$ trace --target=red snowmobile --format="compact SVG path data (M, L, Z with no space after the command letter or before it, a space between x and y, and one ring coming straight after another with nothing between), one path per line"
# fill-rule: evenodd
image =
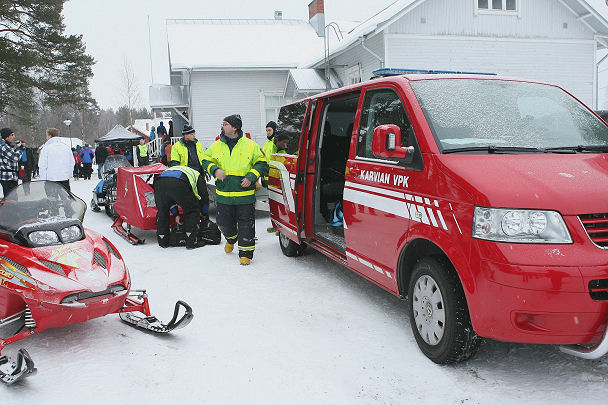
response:
M34 363L25 349L19 349L15 362L1 355L1 351L8 345L47 329L82 322L112 313L118 313L121 319L133 326L157 333L164 333L186 326L193 319L192 308L181 300L176 303L173 317L166 325L151 315L146 290L131 290L131 281L128 271L120 254L110 241L98 233L83 228L82 222L87 204L56 183L40 181L18 186L0 204L0 382L11 384L35 372Z

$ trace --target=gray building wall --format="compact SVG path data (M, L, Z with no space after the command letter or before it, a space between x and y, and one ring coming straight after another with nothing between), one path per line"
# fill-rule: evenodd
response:
M562 86L591 107L595 104L595 46L594 34L557 0L518 1L519 13L511 15L475 13L476 2L472 0L428 0L421 5L392 24L383 32L387 50L386 67L403 68L490 72L502 75L549 82Z
M491 13L475 13L477 0L427 0L386 29L387 34L404 33L436 35L493 36L523 38L542 38L593 39L593 33L566 8L557 0L518 0L519 12L510 15ZM567 28L563 27L566 22Z
M206 149L212 143L220 132L220 126L224 117L236 113L241 115L243 122L243 131L251 133L253 139L262 145L266 139L264 129L266 122L262 122L263 116L261 92L266 91L278 91L281 95L284 90L288 74L288 70L266 71L247 70L230 72L218 71L211 71L193 72L191 85L192 103L192 121L198 138Z
M366 50L359 44L353 46L345 52L335 57L330 59L330 64L338 76L343 85L347 85L346 71L350 68L359 64L361 65L361 77L362 81L368 80L372 75L372 71L381 68L381 62ZM383 34L379 34L365 40L364 45L383 59L385 58ZM319 69L323 69L323 63L314 66Z

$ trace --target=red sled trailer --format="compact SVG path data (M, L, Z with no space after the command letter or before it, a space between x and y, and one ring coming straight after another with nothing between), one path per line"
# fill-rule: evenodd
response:
M133 226L143 230L152 230L156 229L156 218L157 210L154 198L154 189L153 185L155 178L168 168L165 165L158 163L152 165L140 167L122 167L118 168L117 182L116 201L114 205L115 210L118 215L111 226L115 232L124 238L133 245L145 243L145 239L140 239L131 232L131 227Z

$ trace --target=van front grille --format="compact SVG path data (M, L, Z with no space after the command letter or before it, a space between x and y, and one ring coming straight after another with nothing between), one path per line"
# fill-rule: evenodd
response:
M580 215L579 218L592 242L599 246L603 248L608 248L608 212L603 214L590 214Z

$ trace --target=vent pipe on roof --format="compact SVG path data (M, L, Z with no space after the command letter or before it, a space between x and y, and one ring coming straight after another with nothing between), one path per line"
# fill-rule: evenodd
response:
M278 10L275 10L274 13L274 19L277 20L282 20L282 11Z
M314 29L319 37L325 36L325 27L324 4L324 0L314 0L308 5L309 11L309 22Z

